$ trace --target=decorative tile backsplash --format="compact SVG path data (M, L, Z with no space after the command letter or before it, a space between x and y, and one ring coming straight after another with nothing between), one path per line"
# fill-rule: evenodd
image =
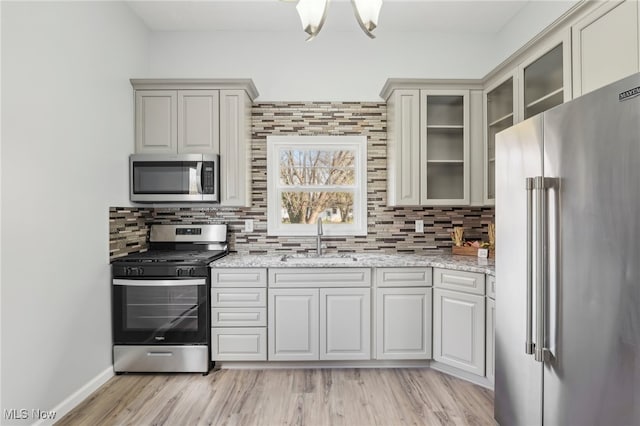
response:
M148 221L151 213L151 209L129 208L117 208L111 207L109 211L110 245L110 259L120 257L130 253L138 252L147 248L147 244L149 229Z
M146 248L142 238L148 234L148 225L155 223L226 223L229 227L230 251L246 254L274 254L294 251L303 252L315 250L315 237L285 237L267 236L267 214L266 135L365 135L368 139L368 153L367 172L368 235L353 237L324 237L328 253L339 252L429 253L448 251L451 245L450 232L454 226L464 226L466 239L488 239L486 226L494 221L494 209L490 207L459 207L399 208L386 206L386 103L343 102L339 103L311 102L307 103L258 103L252 107L252 188L253 202L251 208L110 208L110 256L114 258ZM254 219L254 232L243 233L245 219ZM414 233L415 223L419 219L424 221L424 233Z

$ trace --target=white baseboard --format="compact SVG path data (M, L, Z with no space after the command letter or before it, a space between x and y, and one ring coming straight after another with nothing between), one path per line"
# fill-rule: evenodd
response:
M114 376L113 366L110 366L88 382L75 392L72 394L51 410L56 413L54 420L40 420L34 423L33 426L39 426L50 425L61 419L65 415L69 413L74 408L100 387L107 382L110 378Z
M344 368L431 368L438 371L478 385L488 389L493 390L493 384L490 380L462 370L431 360L367 360L365 361L216 361L215 365L215 369L287 369Z
M215 369L303 369L326 368L333 368L337 369L344 368L425 368L429 366L429 360L367 360L365 361L216 361Z

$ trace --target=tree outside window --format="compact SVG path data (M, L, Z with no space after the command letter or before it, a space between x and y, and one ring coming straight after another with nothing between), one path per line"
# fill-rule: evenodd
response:
M278 235L313 235L316 231L315 225L319 218L325 225L326 235L366 235L366 137L342 136L271 136L267 138L268 164L268 226L269 234Z

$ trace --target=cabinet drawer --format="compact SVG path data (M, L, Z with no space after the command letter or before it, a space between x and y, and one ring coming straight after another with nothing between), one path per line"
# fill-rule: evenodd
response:
M486 292L487 296L495 300L496 283L495 276L487 275L486 278L487 281L486 286L487 284Z
M213 308L222 307L266 307L266 288L212 288L211 293L211 303Z
M252 308L212 308L212 327L249 327L266 326L266 308L250 307Z
M263 268L214 268L211 269L212 275L212 287L266 287L267 270Z
M433 281L435 287L475 294L484 295L485 293L485 275L481 273L468 272L438 268L434 268L433 273Z
M321 287L325 288L334 287L371 287L371 270L368 268L270 268L268 271L269 287L293 288L300 287L306 288L310 287L315 288Z
M427 267L403 267L399 268L377 268L375 274L377 287L423 287L432 285L432 269Z
M263 327L259 328L212 328L212 361L221 361L225 360L232 361L258 360L263 361L267 359L266 328Z

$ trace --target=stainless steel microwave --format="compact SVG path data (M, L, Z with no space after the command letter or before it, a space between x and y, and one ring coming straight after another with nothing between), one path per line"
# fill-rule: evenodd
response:
M132 154L130 158L130 200L134 202L219 202L219 155L206 154Z

